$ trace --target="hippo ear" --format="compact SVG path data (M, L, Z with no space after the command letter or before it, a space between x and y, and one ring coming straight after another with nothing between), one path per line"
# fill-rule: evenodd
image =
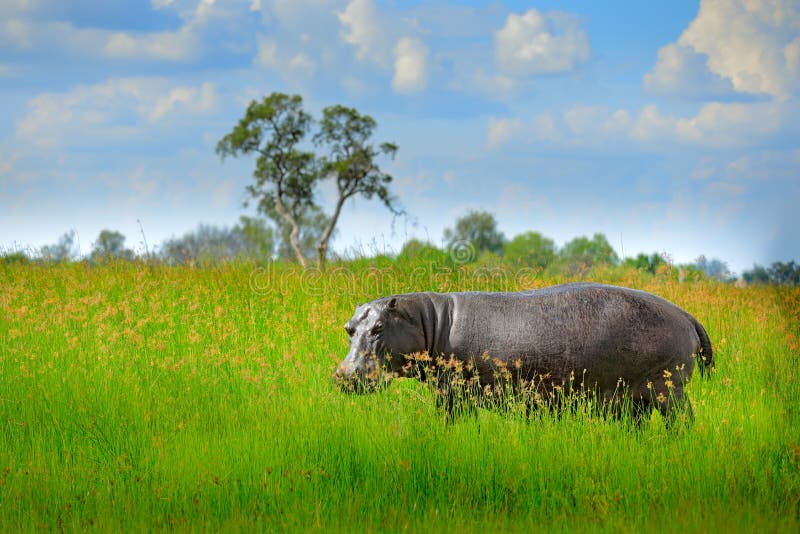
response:
M389 302L388 305L388 309L396 309L397 305L397 299L396 297L392 297Z

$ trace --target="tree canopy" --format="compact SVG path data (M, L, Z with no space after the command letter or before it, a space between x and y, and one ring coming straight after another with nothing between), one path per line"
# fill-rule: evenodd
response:
M667 263L663 256L655 252L650 255L642 253L638 254L635 258L629 258L625 259L624 264L625 266L629 266L655 274L657 269L662 265Z
M619 263L619 258L603 233L595 233L591 239L585 236L576 237L564 245L559 252L560 259L568 265L570 270L574 271L579 269L591 267L598 264L608 264L615 265Z
M274 232L272 228L268 227L263 219L242 216L238 224L231 228L200 224L195 230L188 232L181 237L171 238L162 244L160 254L163 259L172 264L213 264L238 259L268 260L272 257L275 246Z
M315 144L327 148L327 154L320 159L321 177L334 179L336 185L338 196L333 212L319 239L318 252L318 262L320 266L324 265L327 253L328 242L340 215L343 204L350 198L359 195L368 199L377 196L394 215L400 214L396 200L390 193L388 186L394 178L377 167L376 160L381 155L393 158L398 150L396 144L385 142L376 147L369 142L376 126L375 120L367 115L362 115L355 109L339 105L324 108L319 130L314 137Z
M556 255L556 249L554 241L537 232L529 231L518 235L504 245L503 251L503 255L505 259L514 264L539 267L544 268L551 264L554 260Z
M308 132L313 118L302 109L302 98L298 95L291 96L281 93L273 93L258 102L254 100L249 104L244 116L234 128L217 143L216 152L223 159L228 156L257 155L255 168L253 175L255 182L247 187L247 192L256 202L259 211L275 219L280 218L290 227L290 244L299 262L305 266L306 259L299 245L300 230L299 220L302 212L314 203L314 184L319 178L315 154L301 149L301 143Z
M288 229L288 241L295 257L302 266L307 265L308 248L301 243L305 235L315 236L318 265L324 266L330 242L343 207L348 199L359 195L369 199L376 196L395 214L401 213L388 187L393 177L382 171L376 161L379 156L394 157L398 147L390 142L375 146L369 142L376 127L374 119L351 108L339 105L326 107L313 138L314 145L323 151L322 156L310 151L305 139L315 124L313 118L302 108L302 97L275 92L259 101L252 101L238 124L218 142L216 150L219 157L255 155L254 183L247 187L248 195L257 202L258 210L276 221L281 228ZM314 194L323 179L334 179L337 195L332 215L325 215ZM321 230L315 234L312 222L322 222Z
M732 278L732 274L726 262L723 261L717 258L709 258L701 254L695 261L694 266L708 277L715 278L721 281L727 281Z
M90 254L90 261L95 262L112 259L119 259L132 260L135 254L132 250L125 248L125 236L118 231L103 229L100 233L93 246L93 250Z
M505 235L497 229L497 222L491 213L484 211L473 210L456 220L455 228L446 228L443 235L447 248L452 251L455 247L462 246L467 244L472 247L474 253L472 259L476 259L480 252L487 251L502 255L505 242Z
M41 258L47 261L54 261L58 262L67 261L71 261L78 258L80 254L79 248L76 243L76 233L73 229L62 235L56 244L51 245L47 245L41 248L40 253Z

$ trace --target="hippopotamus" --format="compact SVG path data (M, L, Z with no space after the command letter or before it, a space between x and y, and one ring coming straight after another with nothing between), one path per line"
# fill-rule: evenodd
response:
M594 395L602 405L630 406L638 419L656 406L668 422L679 412L693 418L691 405L683 387L692 375L696 359L703 374L714 366L712 347L706 330L692 315L666 300L645 291L593 283L571 283L540 289L516 292L425 292L391 295L358 306L344 327L350 339L350 350L334 374L341 387L348 390L371 391L395 377L417 377L424 381L434 378L437 392L442 394L449 415L453 408L453 370L459 371L478 393L511 384L513 391L523 391L528 412L543 399L562 397L559 393L580 391Z

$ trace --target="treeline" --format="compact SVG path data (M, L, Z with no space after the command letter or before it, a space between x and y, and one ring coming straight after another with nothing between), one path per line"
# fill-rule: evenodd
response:
M593 269L618 267L636 269L654 274L661 272L683 278L711 277L726 282L735 281L726 263L718 259L707 260L703 255L691 264L673 265L665 255L654 252L650 254L639 253L636 257L621 259L603 233L595 233L592 237L577 236L559 248L552 239L534 231L527 231L509 239L498 229L496 220L492 214L484 211L472 211L457 220L454 226L444 230L443 238L444 248L439 248L428 242L413 240L406 242L397 259L421 258L429 262L473 263L486 267L532 268L549 275L587 276Z
M630 268L654 274L662 273L684 279L711 278L728 283L800 285L800 266L793 261L787 263L777 262L768 267L756 265L736 279L723 260L701 256L691 264L674 265L664 254L654 253L621 259L602 233L576 237L558 248L552 239L534 231L527 231L508 239L498 228L493 214L482 211L471 211L444 230L441 247L416 239L409 239L397 254L371 254L393 261L424 262L452 268L467 264L488 268L530 268L549 275L588 276L594 268ZM265 218L242 216L233 227L201 224L194 230L166 240L150 250L143 238L138 253L126 246L126 237L118 231L102 230L87 255L81 256L74 231L67 232L54 244L42 247L35 255L17 251L0 255L2 263L85 261L92 265L113 261L156 261L171 265L203 266L235 261L296 261L288 226L271 227ZM326 225L325 217L307 220L297 242L303 251L312 254ZM371 257L362 251L360 257Z

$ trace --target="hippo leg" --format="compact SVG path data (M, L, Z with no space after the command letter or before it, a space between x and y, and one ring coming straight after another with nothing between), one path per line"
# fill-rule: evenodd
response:
M435 397L435 406L437 410L445 410L446 418L449 423L453 419L454 397L453 392L438 387L434 393Z
M444 410L445 414L446 422L453 423L457 416L471 415L477 418L478 413L475 404L468 399L463 398L452 391L444 391L438 390L435 395L435 403L437 410Z
M456 416L471 415L477 418L478 412L474 392L462 385L453 385L453 373L445 371L440 373L437 378L437 384L435 392L435 405L437 409L445 411L447 422L454 422Z
M684 393L682 388L676 388L665 402L659 404L659 410L665 422L666 427L670 429L675 428L677 424L683 421L689 424L693 423L694 417L692 406L688 396Z

